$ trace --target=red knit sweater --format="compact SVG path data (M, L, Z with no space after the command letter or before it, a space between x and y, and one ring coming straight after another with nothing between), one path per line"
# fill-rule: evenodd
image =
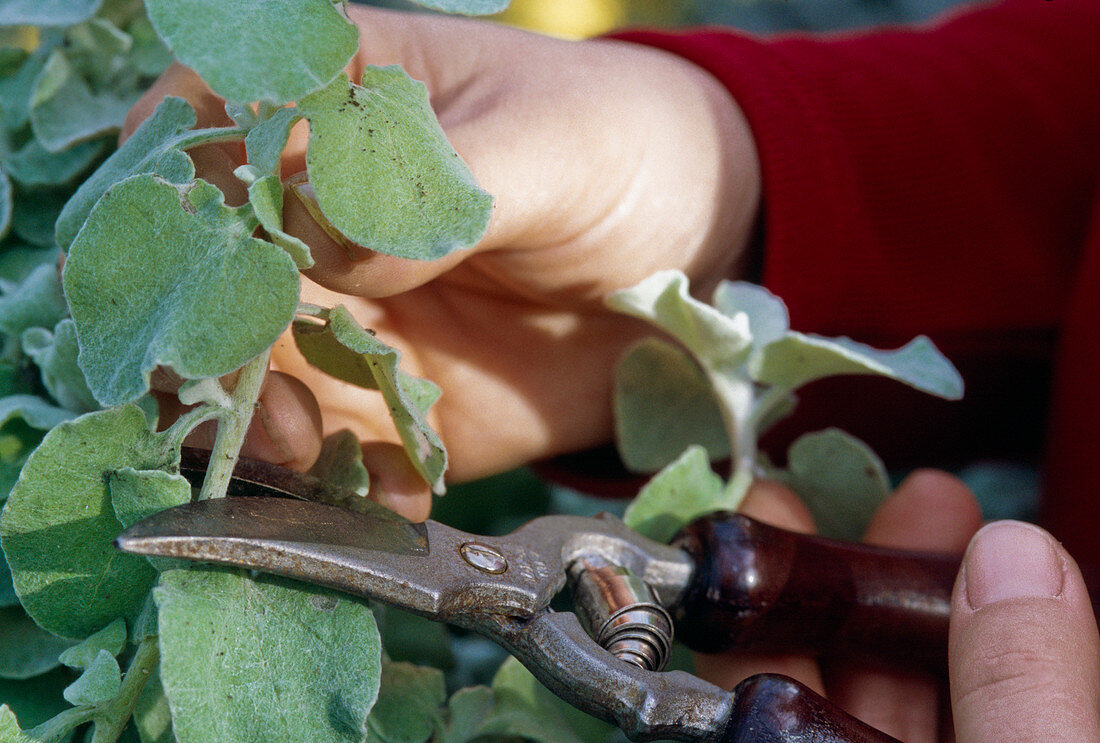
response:
M826 424L840 425L870 441L892 466L954 465L982 457L1043 458L1045 523L1080 559L1100 561L1100 201L1100 3L1096 0L1008 0L919 27L838 36L755 38L724 30L618 35L680 54L714 73L744 109L754 133L763 169L763 282L788 303L794 329L854 337L883 347L899 345L920 333L928 334L964 373L968 397L963 403L946 403L866 378L819 383L803 397L802 413L780 436Z

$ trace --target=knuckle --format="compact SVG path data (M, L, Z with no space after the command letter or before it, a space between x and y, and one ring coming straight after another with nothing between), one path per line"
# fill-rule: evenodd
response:
M988 648L983 652L970 659L965 672L957 685L956 694L961 703L974 702L983 705L1014 705L1052 687L1057 684L1062 664L1059 659L1037 647L1008 645Z

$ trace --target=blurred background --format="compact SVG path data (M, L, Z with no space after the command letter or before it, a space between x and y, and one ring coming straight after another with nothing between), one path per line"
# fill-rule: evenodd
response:
M976 0L512 0L510 7L496 17L500 22L562 37L575 39L598 35L623 27L649 26L672 27L710 24L734 27L757 33L771 33L790 30L839 30L887 24L921 21L949 8ZM372 4L412 10L418 7L401 0L378 0Z

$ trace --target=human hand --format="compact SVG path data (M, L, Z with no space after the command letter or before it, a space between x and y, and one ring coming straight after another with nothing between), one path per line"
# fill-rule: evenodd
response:
M450 452L449 480L466 480L540 458L605 442L611 437L611 372L621 352L643 331L637 322L606 310L600 301L608 292L630 286L658 269L679 268L703 294L741 270L759 202L759 170L749 128L729 94L706 72L666 52L609 40L565 42L475 21L349 7L349 14L361 31L361 50L348 71L357 81L365 64L400 64L428 86L433 106L449 139L496 202L487 235L476 247L429 264L352 249L351 256L314 223L299 199L286 198L285 229L310 243L316 264L303 283L303 300L323 305L344 304L365 325L402 351L405 370L438 383L444 392L429 418ZM261 418L244 453L301 468L316 456L322 433L348 427L359 436L382 500L408 517L425 518L430 502L426 486L406 464L381 398L317 373L285 338L273 349L272 368L289 376L271 375L261 401ZM228 123L222 104L190 70L173 67L134 108L125 131L132 131L166 94L186 97L196 106L200 126ZM231 202L243 189L230 175L240 156L232 147L212 145L194 153L200 175L221 185ZM303 171L306 130L297 129L283 159L284 178Z
M744 678L765 671L793 676L864 721L907 743L956 740L960 743L990 743L1006 741L1080 741L1100 739L1100 641L1092 608L1079 570L1065 550L1040 528L1016 522L997 522L978 530L981 517L971 494L959 480L944 473L923 470L908 477L874 515L865 541L892 547L966 553L953 596L949 646L950 689L938 679L911 672L889 671L850 663L823 665L808 657L748 657L736 655L696 655L697 673L728 689ZM811 531L813 523L793 492L773 483L757 483L741 509L763 521L794 530Z

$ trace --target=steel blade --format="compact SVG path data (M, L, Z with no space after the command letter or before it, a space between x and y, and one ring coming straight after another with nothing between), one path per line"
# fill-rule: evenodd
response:
M162 511L130 527L115 540L118 548L131 553L226 564L273 573L382 601L440 620L469 625L471 616L489 613L528 617L547 603L565 581L562 567L544 564L523 551L509 549L511 568L501 572L483 560L496 549L491 541L430 521L417 525L398 518L383 518L312 501L281 498L247 496L201 501Z

